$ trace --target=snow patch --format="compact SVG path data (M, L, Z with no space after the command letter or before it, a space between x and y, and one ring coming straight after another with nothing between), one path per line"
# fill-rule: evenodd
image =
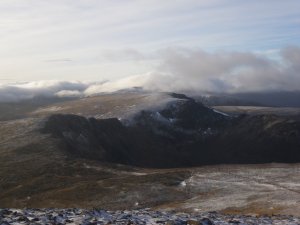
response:
M182 187L186 187L187 184L186 181L182 181L181 183L180 181L180 186Z
M49 107L37 109L36 111L33 112L36 113L51 112L55 112L59 111L63 109L63 107L53 106Z
M213 111L224 116L230 117L230 115L226 114L226 113L219 111L215 109L212 109Z

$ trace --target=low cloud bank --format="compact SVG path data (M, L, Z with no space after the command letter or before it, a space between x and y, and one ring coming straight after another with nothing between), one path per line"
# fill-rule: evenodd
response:
M188 90L231 93L240 92L254 92L277 91L300 91L300 47L289 47L279 51L276 59L269 58L263 55L251 53L231 52L221 52L209 53L199 50L198 51L186 49L179 50L177 49L172 49L162 52L163 56L163 60L158 70L167 74L174 79L169 81L173 89L182 90ZM162 76L162 81L167 78ZM169 88L166 84L165 88Z
M273 59L260 54L240 52L219 52L209 53L201 50L181 49L166 49L156 52L160 62L158 66L154 67L152 72L141 75L126 77L116 81L98 82L64 81L40 81L23 83L7 84L0 84L0 102L16 101L24 99L28 99L39 96L54 97L80 97L92 95L105 92L112 92L128 88L137 87L141 87L145 90L154 91L178 91L212 92L223 93L254 92L281 91L300 91L300 47L289 47L279 51L277 58Z
M219 52L209 53L201 50L181 49L167 49L156 52L157 58L160 57L160 64L150 72L146 74L133 76L122 79L115 82L108 82L102 85L93 85L85 91L91 94L103 91L115 91L119 89L140 86L147 90L162 91L186 91L227 93L248 92L300 91L300 47L289 47L279 50L275 60L262 54L257 54L245 52Z
M81 82L77 81L36 81L32 82L28 82L9 84L0 84L0 102L12 102L22 100L30 99L36 97L74 97L74 96L78 97L82 96L84 90L89 87L90 83Z

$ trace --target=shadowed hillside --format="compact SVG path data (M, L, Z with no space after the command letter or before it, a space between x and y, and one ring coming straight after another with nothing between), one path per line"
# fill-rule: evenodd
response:
M51 115L45 125L43 132L50 133L61 141L62 145L73 156L144 167L181 167L225 163L258 163L281 162L300 162L300 123L292 120L271 115L245 116L233 117L215 111L189 98L180 98L176 101L168 104L163 108L157 111L149 110L143 110L130 119L122 122L117 119L97 119L71 115Z

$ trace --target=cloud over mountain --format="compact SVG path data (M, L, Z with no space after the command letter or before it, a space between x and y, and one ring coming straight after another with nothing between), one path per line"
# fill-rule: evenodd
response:
M58 97L67 96L74 96L75 93L77 93L77 96L82 94L82 93L90 84L86 82L72 81L34 81L32 82L28 82L8 84L0 84L0 102L6 102L22 100L30 99L36 97L42 96L43 97L49 97L60 96Z
M158 63L152 67L152 71L148 73L126 77L121 79L103 82L69 81L39 81L8 84L0 84L0 101L16 101L22 99L27 99L39 96L53 97L51 96L64 97L68 96L77 97L92 95L105 92L112 92L127 88L140 87L146 90L153 91L178 91L213 92L225 93L248 92L285 91L300 91L300 47L291 46L280 50L276 59L268 57L264 55L247 52L229 52L227 51L209 52L184 48L170 48L157 51L152 57L159 58ZM148 58L141 53L134 52L144 58Z
M176 82L175 88L184 90L185 89L219 92L269 91L300 91L300 47L288 47L279 51L279 58L275 59L269 58L265 56L246 52L219 52L209 53L201 50L181 49L171 49L163 51L163 60L158 70L170 75L174 79L169 83Z

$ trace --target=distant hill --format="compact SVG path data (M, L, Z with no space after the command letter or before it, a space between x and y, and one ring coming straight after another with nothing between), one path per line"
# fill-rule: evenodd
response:
M226 94L220 94L212 93L195 96L195 98L209 105L214 106L256 106L279 107L300 107L300 92L286 92L283 91L279 92L258 92Z

